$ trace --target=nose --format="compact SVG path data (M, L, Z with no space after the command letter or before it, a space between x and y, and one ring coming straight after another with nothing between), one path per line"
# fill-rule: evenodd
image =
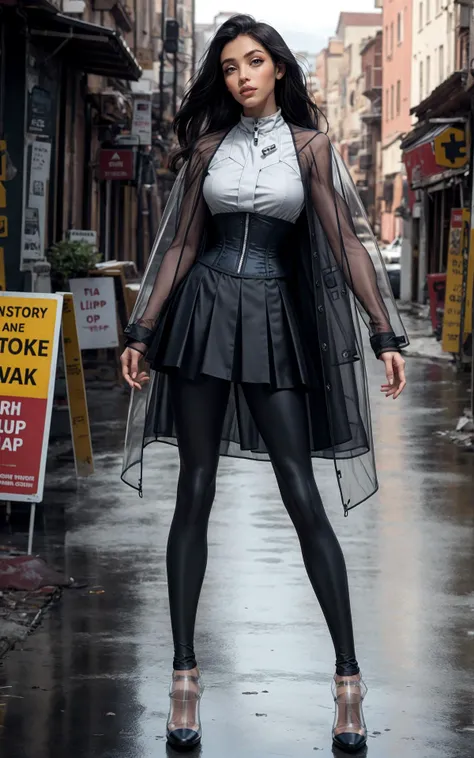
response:
M245 84L245 83L249 81L249 77L245 74L242 71L239 76L239 85L241 86Z

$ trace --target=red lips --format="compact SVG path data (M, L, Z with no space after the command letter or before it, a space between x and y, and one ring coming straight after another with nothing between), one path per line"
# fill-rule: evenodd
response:
M251 93L256 91L256 88L245 86L240 91L240 95L250 94Z

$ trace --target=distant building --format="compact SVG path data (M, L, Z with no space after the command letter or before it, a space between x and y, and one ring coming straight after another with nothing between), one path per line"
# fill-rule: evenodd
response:
M337 127L331 126L342 155L349 167L352 177L356 184L365 180L365 172L359 170L359 152L363 149L362 136L362 114L367 107L367 101L363 94L362 73L362 65L360 52L362 43L367 41L382 29L382 15L378 13L361 13L341 12L335 35L342 41L344 53L339 75L338 97L331 98L331 107L337 110Z
M207 24L195 24L195 37L196 65L198 66L205 52L210 41L221 25L230 18L238 13L237 11L230 12L221 12L216 15L211 23Z
M384 33L383 38L383 96L382 119L382 157L384 184L384 198L381 223L381 239L388 243L403 232L403 222L401 210L406 194L406 174L401 155L400 144L401 138L410 130L412 121L410 114L412 91L412 0L392 0L384 3L383 12Z
M339 89L341 69L343 61L343 55L344 49L342 40L335 38L330 38L326 47L316 56L315 67L315 74L318 84L318 90L317 103L327 118L329 126L329 134L334 141L339 142L340 138L340 130L339 126L340 112L340 104Z
M359 191L367 211L371 226L379 237L383 189L381 140L382 96L382 32L379 31L363 45L361 51L362 80L361 85L362 94L366 99L366 106L361 115L362 123L362 145L359 154L359 171L361 175L365 173L365 177L359 179Z

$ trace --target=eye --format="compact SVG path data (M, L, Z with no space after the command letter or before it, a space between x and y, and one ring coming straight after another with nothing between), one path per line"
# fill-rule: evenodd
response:
M264 62L263 59L259 58L255 58L251 60L252 65L256 64L259 65L259 64Z
M224 69L224 75L227 75L234 72L236 70L234 66L228 66L228 67Z

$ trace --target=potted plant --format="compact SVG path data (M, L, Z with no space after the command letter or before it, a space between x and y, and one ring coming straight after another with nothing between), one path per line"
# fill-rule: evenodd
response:
M53 291L63 291L68 289L68 283L70 279L87 277L101 259L100 253L96 252L90 243L82 241L76 241L62 240L51 247L48 251L46 257L51 266L51 281Z

